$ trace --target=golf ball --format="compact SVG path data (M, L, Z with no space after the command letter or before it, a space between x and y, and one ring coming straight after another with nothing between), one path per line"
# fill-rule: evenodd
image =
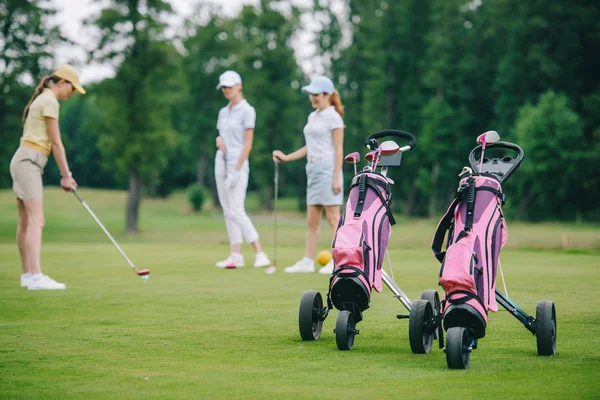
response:
M332 256L330 252L325 250L319 252L316 259L318 263L322 266L326 265L331 260Z

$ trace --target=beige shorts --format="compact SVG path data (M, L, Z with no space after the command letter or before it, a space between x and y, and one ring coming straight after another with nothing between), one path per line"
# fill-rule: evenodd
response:
M13 189L18 199L43 199L43 188L42 177L44 168L48 160L47 156L40 152L31 148L25 147L19 147L12 158L10 165L10 170L13 181Z

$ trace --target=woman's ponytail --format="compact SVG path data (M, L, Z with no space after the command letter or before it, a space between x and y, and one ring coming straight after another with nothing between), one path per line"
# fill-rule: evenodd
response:
M334 91L330 98L331 103L334 107L338 114L343 118L344 114L344 108L342 104L340 96L338 91L334 89Z
M49 82L51 81L55 83L61 80L57 77L53 76L46 76L42 78L40 82L35 89L34 93L24 110L22 121L24 127L29 111L30 107L34 100L42 93L44 89L49 87Z

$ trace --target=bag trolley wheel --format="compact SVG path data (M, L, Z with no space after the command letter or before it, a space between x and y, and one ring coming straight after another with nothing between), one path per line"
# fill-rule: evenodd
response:
M420 299L428 300L432 305L433 309L433 316L435 319L435 323L438 324L434 332L435 334L434 339L439 339L439 348L444 348L444 333L442 325L441 320L438 321L438 316L441 312L441 305L439 296L436 290L430 289L422 291Z
M336 338L336 343L339 350L351 350L353 346L355 336L358 332L356 329L356 325L354 316L351 311L346 310L342 310L338 315L336 321L336 326L335 330Z
M412 305L409 318L409 340L412 352L416 354L428 354L431 350L435 334L435 333L431 326L433 318L433 305L427 300L421 299L414 302Z
M320 292L312 290L307 290L302 296L299 309L299 329L301 338L306 341L319 339L321 334L323 323L322 317L323 301Z
M447 330L446 343L446 357L448 368L453 369L466 369L469 365L471 348L470 343L471 341L467 329L463 327L453 327Z
M543 356L551 356L556 354L556 340L557 332L556 315L554 303L552 301L544 300L537 303L536 308L536 338L538 355Z

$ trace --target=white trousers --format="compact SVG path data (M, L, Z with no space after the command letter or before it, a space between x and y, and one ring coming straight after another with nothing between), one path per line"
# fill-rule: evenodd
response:
M235 168L235 164L226 164L222 153L218 150L215 159L215 177L219 200L224 213L225 220L230 243L233 244L241 244L244 240L248 243L252 243L259 239L259 235L245 210L245 200L249 174L249 162L246 160L240 169L238 178L233 187L229 189L225 188L225 183L228 168Z

